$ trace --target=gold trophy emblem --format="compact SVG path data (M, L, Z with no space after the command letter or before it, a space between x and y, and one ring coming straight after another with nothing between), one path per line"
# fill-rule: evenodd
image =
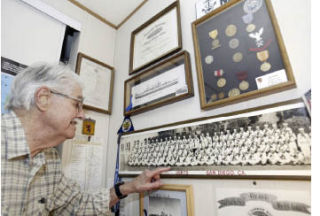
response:
M260 70L266 72L270 70L271 68L271 64L267 62L267 60L269 57L269 52L268 50L264 50L264 51L257 52L257 59L262 62L263 62L260 67Z
M218 30L216 29L213 30L209 32L209 37L213 39L212 44L212 48L213 50L220 47L221 45L219 41L219 39L217 39L218 34Z

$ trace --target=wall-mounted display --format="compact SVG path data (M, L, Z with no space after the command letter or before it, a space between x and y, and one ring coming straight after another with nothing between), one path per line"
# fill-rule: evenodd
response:
M170 215L175 216L194 216L193 201L193 191L191 185L163 185L159 190L146 193L140 193L140 216L147 216L145 215L154 216Z
M176 1L135 30L131 34L130 60L129 69L129 74L132 74L136 72L140 71L145 68L165 57L178 51L182 48L181 30L180 15L180 10L179 1Z
M216 198L216 205L217 213L214 215L222 216L239 215L258 215L269 216L273 215L290 216L311 215L311 195L309 191L299 190L292 188L289 191L288 188L259 188L252 186L253 187L242 188L237 187L231 188L217 188L215 192Z
M111 114L112 104L112 100L114 80L114 68L104 63L82 53L78 53L77 61L76 70L85 86L83 91L84 101L84 108L107 114Z
M205 15L206 14L217 8L226 3L230 1L231 0L197 0L196 5L196 18L198 19Z
M250 178L310 178L311 152L311 128L310 119L302 99L298 99L290 101L217 116L191 120L137 131L123 135L120 141L120 146L127 146L120 148L120 167L119 174L124 176L137 175L147 168L152 168L162 166L170 166L171 170L166 175L192 176L201 177L199 176Z
M181 100L193 96L193 87L189 55L186 51L180 53L165 60L137 75L125 81L124 92L124 115L134 115L163 105Z
M259 97L265 94L269 94L295 87L295 81L286 51L270 0L234 0L227 3L192 23L193 36L195 51L198 80L200 95L201 109L207 109L249 99L250 98Z

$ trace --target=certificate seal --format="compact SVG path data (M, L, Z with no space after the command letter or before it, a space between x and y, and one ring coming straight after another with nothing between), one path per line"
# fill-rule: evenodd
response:
M271 64L267 62L265 62L260 66L260 70L264 72L266 72L270 70L271 68Z
M225 31L225 34L229 37L231 37L235 35L237 31L237 27L235 25L231 24L229 25L228 25Z
M228 92L228 96L230 97L234 97L235 96L240 95L240 90L238 88L234 88L232 89Z
M205 60L206 64L211 64L214 60L213 56L209 55L205 57Z
M263 1L261 0L246 0L243 6L243 9L245 13L250 14L257 12L262 6Z
M256 27L254 24L249 24L248 26L247 24L246 30L249 34L250 33L254 31Z
M233 55L233 60L234 62L238 62L242 61L243 57L242 53L240 52L238 52Z
M236 49L239 45L239 40L236 38L234 38L230 40L229 43L229 47L232 49Z
M239 89L243 91L247 90L249 87L249 83L247 81L243 80L244 81L241 81L239 85Z
M225 86L226 84L226 79L224 78L220 78L217 82L217 86L221 88Z
M220 92L218 95L219 100L220 99L223 99L225 96L224 92Z

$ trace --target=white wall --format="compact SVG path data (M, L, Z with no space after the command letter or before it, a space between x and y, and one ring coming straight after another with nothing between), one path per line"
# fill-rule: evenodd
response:
M195 19L195 4L196 0L180 0L183 44L183 49L188 51L190 55L194 89L194 97L130 117L136 130L206 116L211 116L243 109L289 100L299 97L311 87L310 42L310 0L305 1L297 0L272 0L273 7L276 15L288 54L297 84L297 88L247 101L214 109L207 111L201 111L200 105L196 69L191 24ZM117 138L116 133L123 119L123 85L125 80L128 79L130 42L131 32L174 1L172 0L149 0L146 4L117 31L114 66L117 70L115 82L114 95L115 99L113 105L114 112L110 119L110 130L108 160L108 176L113 175L113 169L115 165L116 151L116 144ZM164 182L187 182L194 185L196 198L195 207L197 211L195 215L213 215L206 212L205 206L213 204L198 195L205 192L201 185L214 181L212 180L201 180L194 181L177 179L173 180L164 179ZM218 184L220 184L224 181L214 180ZM309 182L303 186L309 187Z
M12 59L22 64L29 65L37 61L59 62L61 50L64 36L65 26L64 24L40 12L29 5L17 0L4 0L0 3L2 4L1 13L2 11L1 32L1 56Z

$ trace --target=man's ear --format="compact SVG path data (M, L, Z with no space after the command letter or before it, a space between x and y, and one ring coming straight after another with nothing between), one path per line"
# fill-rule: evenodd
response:
M46 111L48 109L49 105L49 100L51 92L50 92L49 88L45 87L40 87L35 93L35 103L38 109L42 111Z

